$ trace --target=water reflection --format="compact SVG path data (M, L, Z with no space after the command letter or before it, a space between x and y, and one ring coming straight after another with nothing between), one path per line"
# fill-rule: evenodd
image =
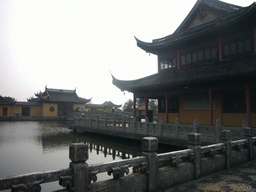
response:
M0 122L0 177L10 176L28 173L62 169L67 168L70 162L69 157L69 144L76 142L80 142L87 143L89 147L89 158L87 162L89 164L96 164L105 162L109 162L113 160L130 158L142 155L141 146L141 142L139 141L123 139L116 137L108 137L100 135L84 134L77 134L70 131L67 123L50 121L48 122ZM54 183L42 184L42 191L44 192L60 189L58 182L52 182ZM103 180L112 178L107 175L107 173L97 174L99 180ZM167 148L161 148L161 152L171 151L173 149Z
M112 161L114 159L129 158L141 155L141 151L140 142L136 141L123 140L119 138L107 137L101 135L79 134L71 132L68 128L68 124L59 122L0 122L0 177L9 176L34 172L60 169L67 168L70 162L69 157L69 145L74 142L83 142L88 144L89 148L89 157L88 164L93 164ZM42 187L42 191L58 190L60 187L56 181L54 184L44 184ZM105 176L99 176L98 180L106 179Z

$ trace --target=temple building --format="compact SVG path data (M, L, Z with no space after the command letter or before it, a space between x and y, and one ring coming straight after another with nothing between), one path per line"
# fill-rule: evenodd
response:
M90 102L90 99L81 98L77 95L76 90L52 89L46 87L44 92L35 93L35 97L32 97L26 102L11 101L4 98L5 97L0 97L0 116L6 117L17 116L17 117L21 116L30 117L28 116L35 117L56 117L68 114L74 112L76 108L85 108L86 103Z
M158 117L163 119L167 123L174 123L176 118L179 118L180 123L187 124L193 124L194 119L198 119L198 123L204 125L215 125L217 118L221 120L222 125L229 126L237 126L241 127L245 119L249 127L256 127L256 81L256 4L254 3L247 7L242 7L215 0L198 0L183 22L177 28L174 33L168 36L148 42L144 42L135 37L138 47L147 52L158 56L158 73L132 81L118 80L113 75L113 84L123 91L128 91L134 93L134 101L138 98L145 98L147 117L148 99L158 99ZM136 113L135 102L134 103L134 117Z

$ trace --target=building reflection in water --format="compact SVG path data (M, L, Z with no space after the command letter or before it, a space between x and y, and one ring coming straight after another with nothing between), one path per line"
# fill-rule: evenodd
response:
M55 132L53 130L49 130L51 124L47 125L44 122L41 127L42 132L41 139L42 144L44 152L58 150L61 148L68 148L71 143L78 142L86 143L89 147L90 155L95 150L97 155L103 154L106 159L107 156L111 156L114 161L118 156L118 159L122 158L123 159L131 158L142 155L141 148L141 141L128 140L115 137L112 137L95 134L83 133L74 133L68 130ZM59 125L62 126L64 125Z
M97 164L119 159L125 159L143 155L142 154L141 147L141 142L139 141L129 140L116 137L108 137L100 135L84 134L74 133L69 130L67 123L55 122L52 121L48 122L0 122L0 177L10 176L36 172L54 170L67 168L70 162L69 157L69 144L76 142L82 142L88 144L89 150L89 158L87 161L88 164ZM57 181L52 183L44 184L42 186L42 192L58 190L60 187ZM99 181L108 179L112 179L105 172L97 175ZM165 151L171 151L169 149Z

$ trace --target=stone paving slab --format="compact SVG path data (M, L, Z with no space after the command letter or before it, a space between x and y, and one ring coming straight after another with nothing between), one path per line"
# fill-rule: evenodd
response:
M205 191L221 191L225 192L238 191L254 191L256 192L256 160L228 169L215 173L199 179L178 185L172 187L167 189L162 190L161 192L184 191L204 192Z

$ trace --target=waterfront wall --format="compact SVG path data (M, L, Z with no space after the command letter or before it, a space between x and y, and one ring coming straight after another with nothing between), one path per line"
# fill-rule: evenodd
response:
M164 123L160 119L159 123L153 122L148 122L147 118L144 122L139 122L134 118L130 116L121 115L116 115L113 113L104 113L94 111L96 112L77 113L73 118L73 126L70 128L78 132L90 132L133 139L141 139L146 136L152 136L157 137L160 143L168 144L182 147L186 147L188 144L188 133L201 133L202 146L203 145L211 144L220 142L220 131L228 129L231 130L233 140L243 138L243 128L247 126L247 123L245 121L243 127L225 127L220 124L220 120L217 119L216 126L199 125L196 118L193 125L185 124L181 124L177 118L174 124L170 124Z
M64 116L49 117L37 116L11 116L7 117L0 117L0 121L66 121L66 117Z
M60 185L67 189L63 191L73 190L81 192L86 191L90 192L97 191L156 191L184 182L196 179L227 168L227 169L242 163L253 160L256 156L256 137L252 137L252 128L244 128L243 131L245 138L237 141L231 141L231 130L223 130L220 132L222 143L201 147L201 134L197 133L192 133L188 135L188 149L160 154L157 154L158 146L158 139L154 137L147 137L143 138L142 143L143 156L124 160L119 160L101 164L89 165L85 162L88 160L88 147L86 144L78 143L70 145L69 156L71 160L69 168L60 170L51 171L40 173L36 173L4 178L0 178L0 190L11 189L14 191L21 191L27 189L31 191L41 191L40 184L55 181L59 181ZM97 182L97 174L106 173L110 176L110 180L101 181Z

